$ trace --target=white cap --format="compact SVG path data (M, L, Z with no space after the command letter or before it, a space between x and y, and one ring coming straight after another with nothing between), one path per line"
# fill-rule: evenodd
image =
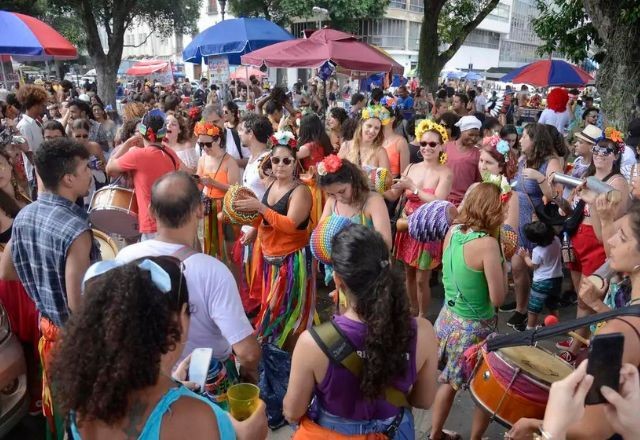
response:
M463 116L455 125L460 128L461 133L462 132L473 129L479 129L483 126L480 120L474 116Z
M78 97L78 99L87 103L90 103L90 97L86 94L80 94Z

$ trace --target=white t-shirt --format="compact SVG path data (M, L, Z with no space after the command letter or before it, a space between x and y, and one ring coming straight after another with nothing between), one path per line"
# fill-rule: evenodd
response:
M481 94L475 97L475 107L477 112L485 112L485 109L487 101L486 97Z
M558 113L550 109L545 109L541 114L538 123L543 124L547 124L555 126L557 129L563 136L567 134L567 127L571 120L571 114L569 110L565 110L564 112Z
M264 150L255 160L251 161L250 154L246 156L249 160L242 176L242 186L249 188L256 194L257 198L261 201L266 191L266 188L260 176L258 168L262 160L262 158L269 154L269 150ZM244 225L241 229L242 233L246 233L252 229L252 226Z
M625 145L621 161L621 173L627 181L630 181L632 171L636 165L636 159L634 151L631 147Z
M189 293L189 302L193 309L190 321L188 338L181 356L180 361L196 348L212 348L214 357L221 360L226 359L231 353L231 346L253 334L253 329L245 314L234 277L226 266L214 257L201 253L197 253L184 260L185 276ZM125 247L117 254L116 261L129 262L147 256L171 256L184 246L178 244L168 243L153 239Z
M37 121L26 114L23 114L16 127L20 132L21 136L24 137L28 144L30 151L34 153L38 151L41 145L44 141L43 130ZM31 181L35 179L34 167L27 157L25 153L22 153L25 170L28 180Z
M231 156L235 159L244 159L249 158L251 153L249 149L241 145L240 148L242 154L241 158L232 133L232 129L226 128L226 142L225 151Z
M558 237L554 237L554 241L549 245L544 247L539 246L533 247L531 261L538 266L534 271L533 277L533 281L539 281L546 280L563 276L561 254L561 244Z

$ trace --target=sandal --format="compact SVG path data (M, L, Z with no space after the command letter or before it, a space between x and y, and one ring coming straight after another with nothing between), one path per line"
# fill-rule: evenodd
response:
M440 440L462 440L462 436L459 434L453 431L443 429L440 438ZM431 435L430 437L429 435L428 440L432 440L432 439Z

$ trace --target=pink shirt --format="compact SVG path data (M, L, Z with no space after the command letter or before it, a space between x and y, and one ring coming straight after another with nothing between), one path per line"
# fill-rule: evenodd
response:
M480 155L480 151L477 147L466 148L465 151L460 151L455 141L450 141L444 144L444 150L447 154L447 160L446 164L452 172L453 176L453 182L451 191L447 199L457 207L461 202L467 190L472 184L481 180L478 164Z
M165 148L161 149L152 146L148 146L144 148L133 148L117 159L117 163L122 170L128 172L132 172L134 188L138 206L139 233L152 233L157 231L156 223L149 213L149 207L151 200L151 187L159 177L167 173L177 170L180 162L174 151L170 148Z

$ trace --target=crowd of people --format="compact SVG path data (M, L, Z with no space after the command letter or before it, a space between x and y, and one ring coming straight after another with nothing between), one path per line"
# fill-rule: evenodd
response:
M105 106L92 87L81 88L64 81L55 88L31 83L1 97L0 160L0 299L26 352L32 413L44 413L50 438L176 438L258 439L287 422L295 427L294 438L415 438L412 408L431 409L431 440L461 438L446 427L457 391L466 390L473 375L468 354L497 332L500 312L514 332L535 329L563 306L576 303L576 318L635 303L640 297L640 182L636 162L640 121L633 119L626 134L611 126L590 98L558 87L552 90L539 120L515 126L512 106L530 99L524 90L506 95L499 117L490 116L496 101L479 87L457 88L444 84L434 97L412 83L391 92L380 89L351 94L334 82L266 88L253 76L249 84L235 83L222 90L203 79L195 92L188 82L167 87L144 82L129 90L118 89L122 111ZM545 420L521 418L504 435L512 439L609 438L616 433L633 439L640 430L629 408L639 402L640 317L616 317L595 328L578 329L577 337L557 342L558 357L576 372L553 384ZM602 390L609 403L584 407L584 396L592 381L585 368L586 340L591 334L624 333L622 388ZM91 219L98 193L113 188L128 190L136 207L135 231L121 240L116 259L100 261L105 254L96 241L97 229ZM238 421L227 412L226 389L239 381L260 384L264 401L249 419ZM188 376L192 353L197 348L211 348L216 382L202 390ZM471 425L471 439L480 440L491 420L486 408L477 405ZM606 263L617 274L598 287L588 279ZM330 292L336 307L332 318L318 307ZM431 297L434 283L445 292L442 306ZM436 214L433 222L416 223L419 213ZM276 374L266 364L281 355Z

